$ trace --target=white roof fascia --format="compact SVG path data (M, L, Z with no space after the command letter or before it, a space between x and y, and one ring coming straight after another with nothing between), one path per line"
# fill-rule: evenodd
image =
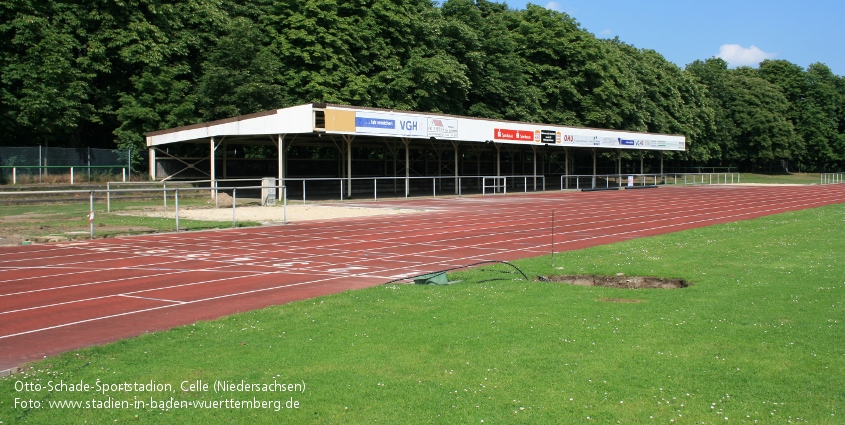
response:
M325 108L355 111L356 117L356 126L354 131L326 131L332 134L344 134L423 139L454 140L476 142L492 142L508 144L534 145L538 146L549 145L564 147L589 147L619 149L684 151L686 139L681 135L672 135L586 128L507 121L500 121L453 116L372 109L364 109L334 105L329 105ZM548 142L550 137L554 137L554 143Z
M246 116L242 119L238 118L209 122L204 125L186 126L166 131L150 133L146 138L148 147L181 142L198 141L212 137L233 136L268 135L299 133L311 133L313 129L312 104L306 104L277 110L273 113L260 116Z

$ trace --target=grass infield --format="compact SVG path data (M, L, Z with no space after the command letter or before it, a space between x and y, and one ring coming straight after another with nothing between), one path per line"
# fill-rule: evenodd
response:
M448 286L386 285L272 307L72 352L32 364L27 372L0 379L0 422L7 423L448 423L642 423L646 424L783 423L841 424L845 419L845 262L841 261L845 248L845 204L830 206L556 254L553 267L549 256L513 262L530 277L554 274L621 274L683 278L693 284L683 289L612 289L523 280L513 269L500 264L449 274L449 279L462 281ZM90 391L55 390L58 383L91 386ZM214 392L217 381L236 386L230 391ZM207 408L188 403L216 403Z

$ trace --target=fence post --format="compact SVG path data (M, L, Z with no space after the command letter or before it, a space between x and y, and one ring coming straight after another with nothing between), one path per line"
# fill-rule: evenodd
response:
M167 208L167 204L166 185L166 181L164 181L163 184L164 203L164 210L166 213Z
M236 187L233 187L232 204L233 202L232 209L233 218L232 221L232 228L235 228L236 226Z
M70 167L70 182L72 186L74 183L74 167Z
M178 192L178 188L176 188L174 193L175 207L175 213L176 231L178 234L179 230L179 213Z
M341 177L340 182L340 200L342 203L343 199L343 180Z
M306 201L306 180L304 177L302 182L303 198L303 205L305 205Z
M94 192L90 190L89 194L90 206L88 219L89 223L90 231L90 239L94 240L94 206L93 208L94 202Z
M374 200L377 201L377 178L374 178Z
M285 185L284 187L280 188L284 191L283 196L283 224L287 224L286 208L287 206L287 190Z
M107 212L110 212L110 182L107 182L107 189L106 193L107 199Z
M16 185L16 167L14 167L12 168L13 180L13 185Z
M126 168L122 168L122 180L125 184L126 180Z

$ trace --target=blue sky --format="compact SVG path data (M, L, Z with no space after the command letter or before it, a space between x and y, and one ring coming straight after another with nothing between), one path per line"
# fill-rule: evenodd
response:
M587 0L535 0L529 2L566 13L580 23L581 27L601 38L611 38L618 36L620 40L636 47L656 50L669 60L683 67L697 59L705 59L716 56L725 59L732 67L746 65L755 67L764 59L785 59L804 68L815 62L825 63L836 75L845 76L845 0L805 0L801 1L763 0L673 0L626 1L620 0L593 1ZM492 0L506 3L511 9L524 9L528 1L506 0Z

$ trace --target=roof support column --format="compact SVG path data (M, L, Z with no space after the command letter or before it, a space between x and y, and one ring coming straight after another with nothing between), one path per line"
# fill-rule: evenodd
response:
M533 189L536 193L537 189L537 146L532 145L532 151L533 157L532 161L533 165Z
M355 136L350 136L344 135L343 138L344 142L346 142L347 150L347 185L347 198L352 198L352 142Z
M228 156L226 147L224 144L223 149L223 168L222 172L223 178L224 180L228 178L227 175L227 166Z
M618 177L617 175L618 181L618 186L620 187L622 186L621 165L621 151L617 151L617 171Z
M500 150L501 150L499 144L498 144L494 142L494 147L496 150L496 177L498 178L501 177L501 173ZM497 178L497 181L496 186L497 186L496 190L497 192L499 191L498 186L499 182Z
M405 145L405 197L407 198L409 195L409 170L410 166L409 151L409 140L402 140Z
M640 174L644 174L644 154L641 150L640 154L641 158L640 165Z
M149 162L149 174L151 182L156 180L156 159L155 148L149 146L148 150Z
M660 170L661 180L665 180L664 177L664 166L663 168L664 162L664 156L663 151L660 151Z
M285 135L283 134L279 134L277 135L278 161L278 181L277 185L281 187L285 185L284 181L286 173L286 156ZM281 188L277 188L277 194L278 200L282 200L282 196L283 196Z
M459 165L459 146L460 142L456 141L451 141L452 145L454 149L454 159L455 195L459 195L460 193Z
M570 156L569 157L570 152L570 148L565 146L564 150L565 154L565 167L564 165L565 173L565 188L568 189L569 182L568 178L569 174ZM564 187L560 188L564 190Z
M211 194L211 198L217 200L217 193L216 189L217 185L216 179L215 156L215 152L216 148L215 143L215 138L211 136L210 141L210 157L209 155L210 163L210 180Z

